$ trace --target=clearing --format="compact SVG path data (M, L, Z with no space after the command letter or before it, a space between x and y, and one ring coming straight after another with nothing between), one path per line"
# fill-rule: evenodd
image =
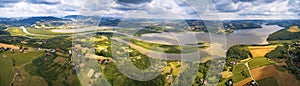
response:
M300 28L299 30L298 26L293 26L289 28L288 31L291 32L300 32Z
M6 44L0 43L0 47L8 47L16 50L20 48L18 46Z

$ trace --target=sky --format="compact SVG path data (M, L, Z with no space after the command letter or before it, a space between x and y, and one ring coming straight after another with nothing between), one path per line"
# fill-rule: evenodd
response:
M19 17L42 16L55 16L60 17L68 15L95 15L100 16L104 15L111 16L119 16L127 18L161 18L182 19L180 18L189 19L205 19L212 20L241 19L300 19L300 0L0 0L0 17Z

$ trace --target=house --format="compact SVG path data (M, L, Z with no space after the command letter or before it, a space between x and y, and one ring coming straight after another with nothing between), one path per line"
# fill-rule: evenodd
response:
M237 62L234 61L230 62L232 65L235 65L236 63Z

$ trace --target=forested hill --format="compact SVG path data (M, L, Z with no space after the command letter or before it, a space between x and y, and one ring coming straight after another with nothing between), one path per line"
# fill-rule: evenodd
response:
M300 39L300 29L296 26L292 26L294 27L291 27L287 29L283 29L271 34L267 39L267 41L271 41L282 40L293 40Z

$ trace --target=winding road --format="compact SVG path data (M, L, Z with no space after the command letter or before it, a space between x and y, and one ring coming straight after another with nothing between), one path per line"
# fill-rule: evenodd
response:
M296 58L290 54L290 49L291 45L287 45L289 46L288 49L288 53L290 61L293 67L298 71L300 71L300 70L294 63L293 58Z

